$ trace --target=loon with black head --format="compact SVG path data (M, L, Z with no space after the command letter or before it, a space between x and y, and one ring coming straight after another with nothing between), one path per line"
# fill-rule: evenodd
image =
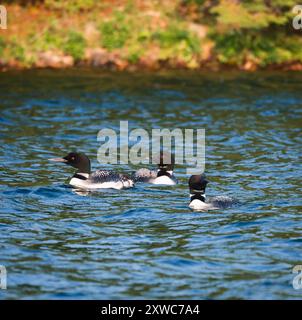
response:
M157 170L150 170L146 168L142 168L135 172L132 177L133 177L134 182L142 182L154 184L159 185L174 185L178 183L178 182L173 173L175 160L174 155L165 152L161 152L159 157L156 160Z
M120 189L132 187L135 185L132 179L126 175L106 170L98 170L91 173L91 166L89 158L83 153L72 152L61 158L54 158L48 160L64 163L73 167L77 169L77 171L70 180L69 184L75 187L82 189L100 189L107 188Z
M206 178L205 173L200 175L192 175L189 180L190 198L190 202L189 207L194 210L203 211L213 210L218 209L224 209L232 206L233 205L239 203L236 199L226 196L221 196L211 197L208 201L205 193L206 187L209 182Z

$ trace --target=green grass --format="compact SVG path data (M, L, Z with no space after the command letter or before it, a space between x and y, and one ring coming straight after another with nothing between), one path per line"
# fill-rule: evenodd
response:
M3 38L0 37L0 56L4 55L3 54L3 52L6 46L6 43Z
M16 42L12 42L8 44L8 49L11 56L16 60L22 62L26 62L26 53L24 48Z
M126 21L125 17L120 13L116 13L111 20L102 22L99 28L101 35L101 43L103 47L109 50L118 49L124 46L131 35L131 28L128 21Z
M64 35L61 33L57 31L57 29L51 27L41 36L43 37L39 38L37 43L36 43L39 48L43 50L49 50L62 48L64 43Z
M63 33L60 29L55 26L51 26L48 30L41 35L41 36L34 40L32 47L37 51L58 50L63 52L66 54L71 55L77 62L83 58L86 46L86 42L84 37L80 32L69 30ZM35 37L31 34L31 38Z
M272 64L284 63L292 61L302 61L302 52L301 54L302 39L296 36L288 37L283 33L272 33L264 35L248 30L244 31L235 31L225 34L214 34L213 38L216 44L216 50L217 56L220 62L228 64L241 65L247 57L252 58L256 61L258 61L260 66L266 66Z
M94 9L99 5L101 1L95 0L49 0L45 0L45 4L47 8L57 10L62 10L70 12L76 12L86 10L90 10Z
M7 61L13 60L21 62L26 65L27 60L26 51L22 44L21 45L19 40L15 37L14 37L8 41L4 41L4 39L0 37L0 55L2 59L2 60Z
M73 31L69 31L69 32L65 41L63 45L63 51L68 54L72 56L76 61L78 61L82 59L84 55L86 44L86 42L84 38L80 33Z
M153 40L158 41L160 47L165 48L170 48L181 43L183 43L187 50L189 50L192 54L196 53L200 53L200 40L193 34L184 28L181 28L176 25L172 24L165 30L161 30L153 34L152 37Z

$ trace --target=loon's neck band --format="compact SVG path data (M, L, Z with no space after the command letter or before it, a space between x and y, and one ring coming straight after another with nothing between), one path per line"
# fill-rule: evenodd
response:
M159 169L157 173L157 177L163 176L167 176L171 178L173 173L173 171L169 171L161 169Z
M198 193L196 193L190 194L190 197L191 201L196 200L194 199L199 200L201 200L199 201L205 202L206 198L206 196L203 192L203 195L200 191L200 189Z

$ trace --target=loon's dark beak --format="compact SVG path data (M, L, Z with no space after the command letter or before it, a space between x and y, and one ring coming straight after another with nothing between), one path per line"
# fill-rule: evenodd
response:
M58 162L62 162L65 163L69 161L63 158L53 158L51 159L47 159L50 161Z

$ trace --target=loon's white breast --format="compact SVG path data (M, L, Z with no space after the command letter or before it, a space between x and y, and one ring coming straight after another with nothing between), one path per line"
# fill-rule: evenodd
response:
M161 175L162 176L157 176L158 172L158 170L151 170L144 168L140 169L134 173L133 178L134 182L143 182L158 185L173 185L177 184L177 181L174 175L173 176L173 171L166 171L167 174Z
M199 199L195 199L190 202L189 207L194 210L206 211L210 210L223 209L230 207L238 203L239 202L235 199L227 196L219 196L211 198L207 201L203 201Z
M196 210L205 211L218 209L218 208L214 206L210 203L207 203L202 201L198 199L195 199L190 202L189 207L194 210Z
M157 177L151 182L152 184L159 185L175 185L176 183L175 179L173 179L169 176L163 175L164 176Z
M127 176L113 172L113 171L98 170L89 175L85 173L78 173L73 176L69 183L71 185L78 188L85 189L103 189L107 188L116 189L121 190L119 189L134 187L134 182Z

